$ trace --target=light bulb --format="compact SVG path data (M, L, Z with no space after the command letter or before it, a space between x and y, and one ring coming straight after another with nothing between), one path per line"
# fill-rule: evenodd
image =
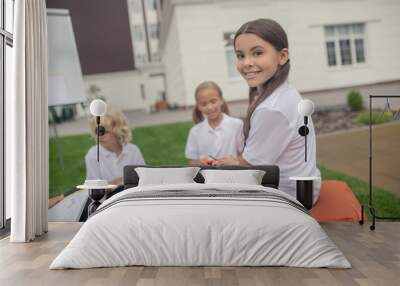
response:
M314 104L311 100L307 99L304 99L300 101L298 105L298 111L300 115L305 116L311 116L314 111Z
M102 116L105 114L107 107L106 103L104 101L99 99L96 99L92 101L90 105L90 113L94 116Z

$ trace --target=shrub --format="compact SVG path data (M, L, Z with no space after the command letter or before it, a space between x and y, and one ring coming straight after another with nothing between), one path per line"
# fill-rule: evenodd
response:
M351 111L359 111L363 109L363 99L361 95L358 91L350 91L347 96L347 103Z
M393 120L393 114L390 112L385 112L383 113L379 111L373 111L371 117L372 124L379 124L389 122ZM355 119L355 122L367 125L369 125L369 111L366 111L359 114L358 115Z

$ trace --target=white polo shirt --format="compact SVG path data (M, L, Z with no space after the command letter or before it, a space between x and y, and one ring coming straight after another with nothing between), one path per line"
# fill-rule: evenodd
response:
M136 145L130 143L126 143L123 147L122 151L119 156L112 152L106 149L100 145L99 164L97 161L97 145L90 148L85 157L86 169L86 179L103 179L109 182L117 178L123 177L123 168L127 165L144 165L145 163L142 155L139 149Z
M307 137L307 162L305 162L305 138L299 135L298 130L304 123L304 119L298 112L297 108L298 104L302 98L296 89L290 83L286 82L280 86L256 108L251 117L249 134L242 157L252 165L262 165L271 164L278 165L280 169L280 176L279 189L295 197L296 197L296 182L288 179L292 177L316 176L320 178L320 172L316 165L316 140L314 126L310 116L308 122L309 133ZM321 180L314 180L314 203L318 200L321 183Z
M185 155L187 159L194 160L198 160L202 157L207 157L210 155L216 158L223 156L229 156L227 155L237 156L243 151L243 120L229 116L224 114L220 125L215 129L210 126L207 119L206 119L192 127L189 133L186 146Z

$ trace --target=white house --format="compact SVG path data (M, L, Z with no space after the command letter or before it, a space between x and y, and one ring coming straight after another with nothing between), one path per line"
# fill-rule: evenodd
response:
M166 89L168 101L188 106L194 104L194 89L202 80L214 80L221 86L228 101L247 99L248 88L235 69L235 58L231 38L232 34L246 21L261 18L271 18L280 23L288 34L291 65L290 80L304 96L309 97L320 106L341 105L345 103L347 92L352 89L358 89L365 97L372 93L379 94L399 94L400 86L400 60L398 60L398 47L400 43L400 1L384 0L323 1L319 0L298 1L292 0L281 1L273 0L171 0L161 2L161 29L160 48L166 76Z
M135 69L104 73L95 73L83 76L84 84L87 92L93 86L100 88L99 94L104 96L109 104L114 107L121 110L129 110L144 109L150 111L156 102L163 98L165 92L164 83L165 82L163 70L158 51L159 30L158 7L158 0L127 0L127 4L129 19L129 27L131 38L135 65Z
M63 1L47 1L48 12L49 55L49 75L65 78L65 97L70 97L66 102L77 102L73 100L78 94L82 94L80 102L99 96L103 97L109 105L121 110L143 109L148 110L158 101L163 98L165 92L163 68L160 62L158 50L159 29L158 12L159 0L116 0L111 4L106 0L89 2L85 5L77 1L61 0ZM50 100L55 93L59 97L59 89L49 93ZM111 35L110 40L104 41L104 35ZM63 11L63 17L59 17L60 11ZM73 78L79 78L73 82ZM54 11L58 11L57 15Z
M149 110L156 102L162 98L164 91L164 76L161 65L159 63L151 64L148 63L135 70L88 75L83 76L85 87L88 92L91 86L96 86L101 89L100 94L105 96L109 105L120 110L131 110L142 109Z
M138 67L150 62L159 62L158 44L160 24L158 14L158 0L127 0L131 33L132 43L134 51L135 65Z

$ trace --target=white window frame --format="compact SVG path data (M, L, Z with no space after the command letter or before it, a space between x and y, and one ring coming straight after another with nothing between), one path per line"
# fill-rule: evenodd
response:
M149 10L156 11L158 6L157 0L146 0L145 7L146 5L147 10Z
M137 53L135 56L135 65L140 66L145 65L143 64L147 64L147 54L143 53Z
M152 57L151 57L153 62L159 62L161 60L160 57L159 53L157 50L152 52Z
M240 75L238 71L236 69L236 59L237 58L233 57L234 61L230 60L230 58L229 54L231 53L235 54L235 51L233 45L233 37L235 33L236 32L224 32L223 35L225 50L225 57L227 66L226 70L228 78L234 80L240 79ZM231 73L230 68L231 66L235 72Z
M132 26L133 41L136 42L144 42L145 40L145 34L144 27L145 26L136 24Z
M367 26L366 22L356 22L352 23L329 25L325 25L323 31L325 35L324 46L326 58L326 63L329 69L342 69L347 68L362 67L368 65L367 42ZM350 40L350 50L352 63L346 65L342 64L341 50L340 45L340 40ZM364 62L357 63L357 58L355 42L356 39L363 39L364 58ZM336 65L329 65L328 56L327 42L334 42L335 47L335 51ZM348 25L350 30L349 34L345 35L339 34L338 30L340 26L345 26L343 25ZM361 24L363 27L363 33L357 33L353 32L353 25ZM326 35L326 29L329 27L333 27L335 31L335 35Z
M150 23L152 24L148 24L149 32L150 39L156 40L159 39L159 35L160 27L159 23Z
M7 12L10 12L6 8L6 1L12 5L12 14L14 14L14 0L0 0L0 11L1 15L0 26L0 92L0 140L0 230L8 231L6 227L6 199L5 176L5 126L6 128L5 119L5 113L6 81L6 66L7 58L6 54L7 46L13 48L13 28L12 24L13 20L8 21L8 17ZM11 22L11 27L9 26ZM13 15L10 16L13 18Z
M142 5L141 0L129 0L128 3L132 8L133 13L136 14L142 14Z

